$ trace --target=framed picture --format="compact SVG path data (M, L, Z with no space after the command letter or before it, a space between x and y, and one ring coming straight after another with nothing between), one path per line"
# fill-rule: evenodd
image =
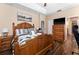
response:
M18 12L17 15L17 21L23 21L32 22L32 16L21 12Z

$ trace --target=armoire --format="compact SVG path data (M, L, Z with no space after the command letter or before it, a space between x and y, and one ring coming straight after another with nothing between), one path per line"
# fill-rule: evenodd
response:
M60 54L58 55L64 54L64 46L65 34L65 24L66 26L65 21L65 17L61 18L58 18L53 20L52 30L52 34L53 38L56 42L55 41L56 47L56 49L54 54L58 54L56 55Z
M63 41L65 38L65 18L57 18L59 19L54 19L53 23L54 23L52 27L53 29L53 34L55 38L55 40L59 41Z

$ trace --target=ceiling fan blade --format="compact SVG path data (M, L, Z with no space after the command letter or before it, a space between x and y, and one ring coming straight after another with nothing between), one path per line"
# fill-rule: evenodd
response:
M47 4L48 3L44 3L44 8Z

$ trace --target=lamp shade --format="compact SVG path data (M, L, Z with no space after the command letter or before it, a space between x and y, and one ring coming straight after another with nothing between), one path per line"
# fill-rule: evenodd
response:
M8 28L3 28L2 32L4 33L5 32L9 32Z

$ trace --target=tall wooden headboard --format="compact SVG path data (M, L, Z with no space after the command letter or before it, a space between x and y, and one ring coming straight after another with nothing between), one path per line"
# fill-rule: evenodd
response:
M14 22L12 25L13 25L13 36L17 35L16 34L16 29L25 29L32 28L34 27L30 24L25 22L21 23L18 24L16 26Z

